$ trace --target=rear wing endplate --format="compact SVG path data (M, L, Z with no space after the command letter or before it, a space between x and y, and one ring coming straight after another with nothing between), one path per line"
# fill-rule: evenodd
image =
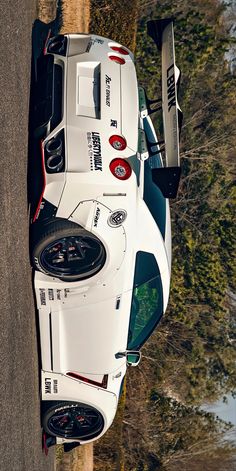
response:
M154 41L161 52L162 58L162 102L165 148L165 167L152 170L152 177L155 184L159 187L166 198L175 198L177 194L181 171L180 166L179 143L179 138L182 121L182 112L178 103L178 92L180 77L180 71L175 63L174 35L173 26L173 18L160 20L152 20L147 23L147 31L149 35Z

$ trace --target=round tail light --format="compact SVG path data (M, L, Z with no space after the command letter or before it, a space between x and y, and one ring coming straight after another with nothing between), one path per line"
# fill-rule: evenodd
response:
M122 136L116 135L114 135L109 138L109 142L114 149L120 151L124 150L127 146L126 140Z
M126 180L131 176L132 170L129 164L126 160L119 158L115 158L117 159L112 160L110 164L110 170L113 175L117 178L121 180Z
M121 65L125 64L125 59L121 57L114 55L109 55L109 59Z
M120 54L125 55L129 55L129 52L124 48L120 46L111 46L111 49L119 53Z

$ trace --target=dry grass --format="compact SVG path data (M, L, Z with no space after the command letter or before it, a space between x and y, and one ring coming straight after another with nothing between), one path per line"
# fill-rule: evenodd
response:
M123 444L124 438L123 422L125 413L126 395L126 378L123 387L123 391L120 399L118 408L115 419L111 427L99 440L95 442L94 447L94 471L125 471L125 460Z
M140 4L140 0L126 0L125 4L116 0L61 0L60 4L61 10L61 33L87 33L89 32L110 38L128 47L134 51L135 47L137 20ZM51 21L56 17L57 7L57 0L38 0L38 17L43 21L47 23Z
M46 23L48 23L54 20L56 16L57 8L57 1L55 0L38 0L38 18L42 21Z
M137 20L140 0L127 0L123 2L116 0L91 0L91 11L90 26L89 30L91 33L98 34L102 36L108 37L126 46L134 51L135 47L136 38Z
M57 456L56 463L56 471L93 471L93 444L88 444L75 449L68 453L64 454L61 449L62 447L57 446L56 458Z
M61 33L65 34L66 33L89 33L90 9L90 0L62 0L62 24Z

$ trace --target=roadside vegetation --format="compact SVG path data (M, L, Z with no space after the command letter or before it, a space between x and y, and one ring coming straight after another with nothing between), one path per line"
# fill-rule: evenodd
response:
M136 44L136 35L137 23L139 8L139 0L126 0L125 2L114 0L90 0L90 6L91 17L90 20L90 31L100 35L108 37L124 45L134 51Z
M151 39L146 36L146 23L148 19L175 16L176 60L183 73L179 100L184 113L184 122L181 139L182 179L178 198L172 204L173 254L173 270L170 303L165 318L144 349L144 357L139 368L128 372L126 404L121 426L119 416L111 430L95 446L95 470L100 471L190 470L232 470L235 465L235 449L231 424L226 424L214 416L201 410L199 406L204 402L212 402L226 394L236 394L236 313L230 296L235 290L235 267L234 263L235 239L235 206L234 165L236 142L236 115L235 76L230 74L225 58L225 52L232 42L224 22L224 7L216 0L202 0L190 2L186 0L139 1L138 22L135 53L139 82L145 85L150 99L160 95L160 58ZM161 120L157 115L155 124L161 130ZM106 20L104 16L102 33L106 35ZM122 31L122 43L126 44L126 34Z

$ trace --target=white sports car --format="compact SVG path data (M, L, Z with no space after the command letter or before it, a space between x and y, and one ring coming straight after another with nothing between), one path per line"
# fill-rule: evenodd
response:
M171 262L171 231L168 199L176 196L180 176L179 153L179 129L181 114L177 100L179 69L175 66L173 28L172 20L167 19L148 22L148 32L162 52L162 100L149 101L143 88L138 87L132 51L111 40L91 34L73 34L52 36L49 31L43 50L35 59L35 135L41 150L42 189L32 216L32 262L35 269L34 283L39 316L42 364L42 424L50 443L87 443L102 436L111 425L115 415L127 365L137 365L140 359L140 349L160 321L167 307L170 284ZM158 107L163 109L165 144L165 156L163 162L160 148L150 116Z

